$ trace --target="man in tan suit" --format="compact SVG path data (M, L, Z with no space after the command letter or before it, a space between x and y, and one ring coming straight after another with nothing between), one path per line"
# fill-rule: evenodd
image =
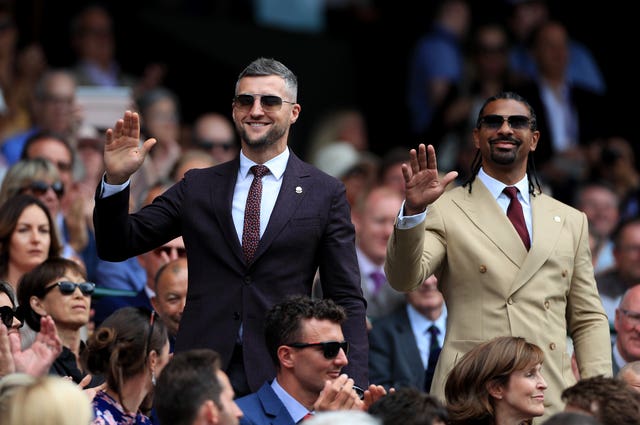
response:
M529 168L541 134L536 129L535 113L526 100L514 93L502 93L487 100L480 111L473 138L477 152L469 179L461 186L445 192L445 188L457 177L457 172L449 172L443 177L438 176L435 149L430 145L410 150L410 163L402 165L406 188L405 202L389 242L385 270L391 286L400 291L416 289L432 273L436 274L449 311L446 336L430 392L444 400L444 386L447 375L459 358L477 344L499 335L521 336L543 348L545 354L543 374L549 386L545 394L545 418L563 409L561 391L575 383L566 346L568 336L572 338L581 376L612 375L609 325L597 292L589 247L587 218L583 213L542 193L534 168ZM509 199L502 191L507 186L517 186L526 226L525 237L532 243L529 251L506 215Z

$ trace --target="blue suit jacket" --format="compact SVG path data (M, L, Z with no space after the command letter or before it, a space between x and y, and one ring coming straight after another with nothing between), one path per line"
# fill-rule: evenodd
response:
M366 305L360 285L360 276L355 250L355 233L350 217L350 209L342 182L305 163L291 152L285 171L282 184L269 222L251 264L245 262L231 214L233 194L239 167L239 158L213 167L188 171L183 179L138 212L129 215L129 189L102 199L97 193L94 220L98 253L104 260L117 261L146 252L182 235L187 252L189 270L187 299L176 342L175 352L193 348L211 348L220 353L225 370L229 364L241 323L243 327L243 352L249 386L254 393L264 382L275 378L276 372L264 342L263 329L264 315L273 305L294 294L311 294L315 274L319 270L324 295L346 309L348 318L343 325L344 338L350 342L349 364L344 370L362 387L368 386L368 342L365 321Z
M270 382L265 382L258 391L235 400L236 403L244 413L243 417L240 421L240 425L296 425L286 408L271 387Z
M404 387L414 387L424 392L425 371L406 310L406 303L404 303L391 314L374 320L369 336L370 351L369 356L369 376L371 384L383 385L387 390L391 387L398 389Z

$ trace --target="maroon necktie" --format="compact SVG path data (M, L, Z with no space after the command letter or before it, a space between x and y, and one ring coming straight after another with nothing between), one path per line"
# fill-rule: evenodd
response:
M250 187L245 208L244 221L242 237L242 247L246 262L250 263L254 256L260 237L260 209L262 190L262 177L269 173L269 169L263 165L254 165L249 170L255 175Z
M530 239L524 218L522 206L517 197L518 189L512 186L510 187L505 187L504 192L510 199L510 203L507 209L507 215L523 242L528 251L530 248Z

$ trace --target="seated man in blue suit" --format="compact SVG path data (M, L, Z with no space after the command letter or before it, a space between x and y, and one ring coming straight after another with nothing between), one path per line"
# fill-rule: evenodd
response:
M353 385L355 380L340 372L348 363L347 356L350 344L344 339L341 325L346 319L345 310L329 299L312 299L306 296L292 296L270 309L265 318L265 340L268 351L277 369L276 378L263 384L257 392L235 399L244 414L240 424L266 425L274 423L281 425L294 425L317 411L326 410L355 409L364 410L387 392L381 386L371 386L365 391Z
M440 349L444 340L447 313L442 294L437 288L437 278L431 274L417 290L405 293L406 301L392 313L374 320L369 336L370 345L369 362L369 370L370 382L388 388L412 387L428 392ZM438 349L430 356L432 342ZM436 329L434 342L434 334L428 331L434 325Z

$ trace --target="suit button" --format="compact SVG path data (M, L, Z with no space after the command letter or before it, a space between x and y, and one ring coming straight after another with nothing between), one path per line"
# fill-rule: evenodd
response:
M556 345L555 343L551 343L550 342L549 347L551 350L555 350L556 349Z
M481 265L479 268L479 272L482 273L486 273L487 269L488 268L484 265Z
M549 301L545 301L544 303L544 307L547 309L551 308L550 307L550 305Z
M245 282L243 283L247 285L251 284L251 277L249 276L245 276L243 280Z
M567 271L565 270L563 270L561 275L562 275L563 278L567 276Z
M241 318L241 316L239 312L234 312L233 314L234 320L240 320Z
M510 305L512 305L514 302L512 298L510 298L512 297L508 298L507 303Z

